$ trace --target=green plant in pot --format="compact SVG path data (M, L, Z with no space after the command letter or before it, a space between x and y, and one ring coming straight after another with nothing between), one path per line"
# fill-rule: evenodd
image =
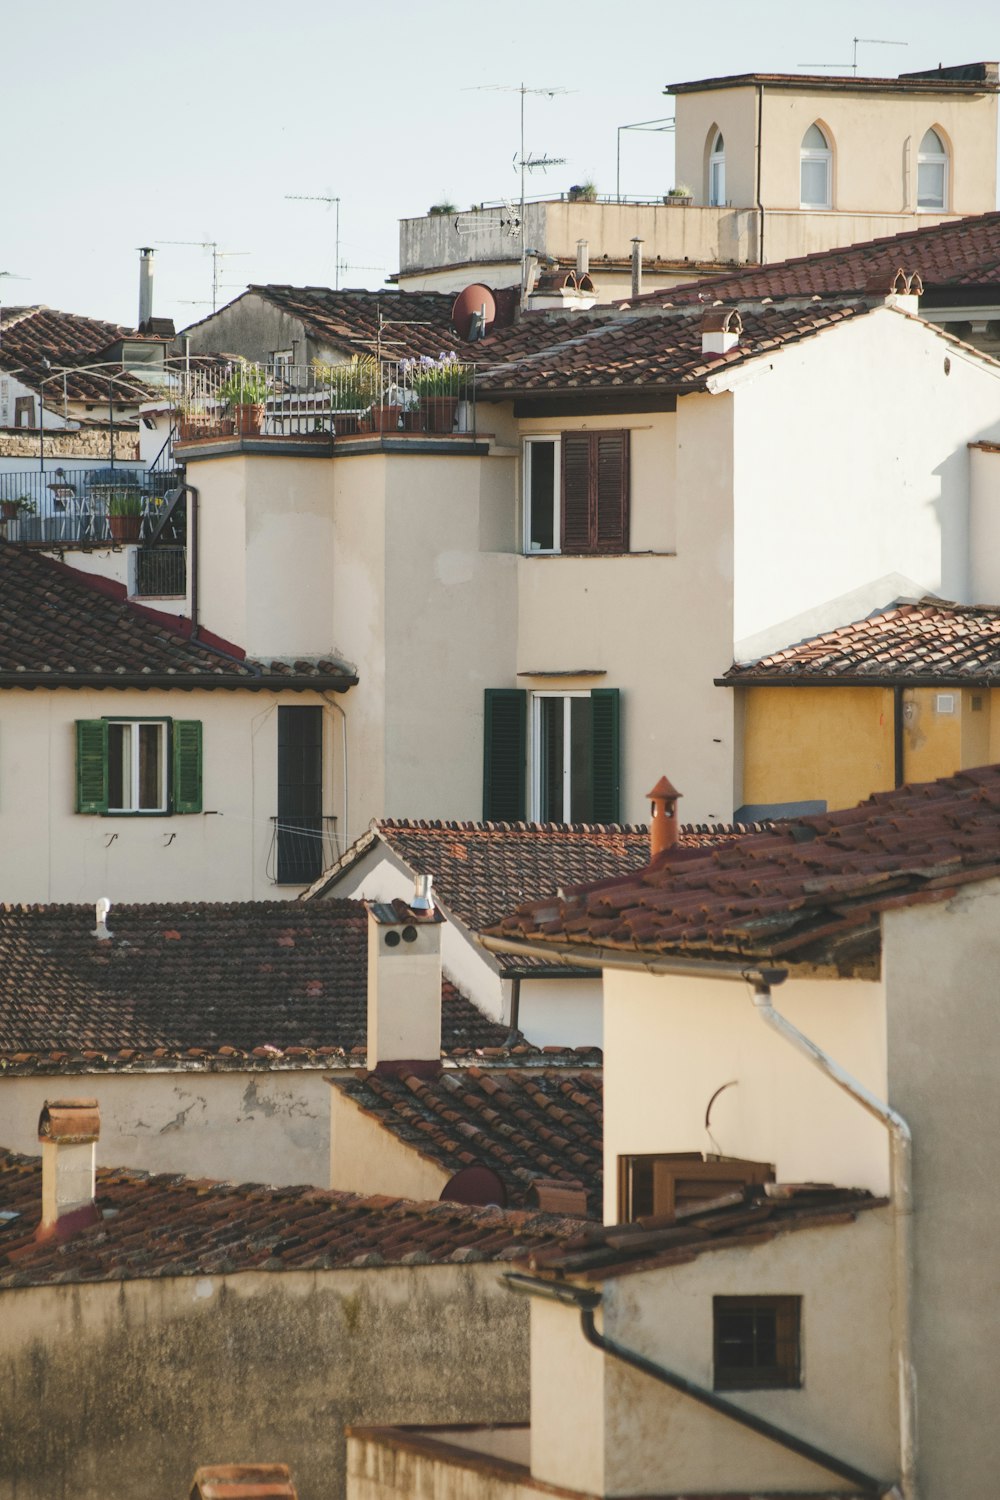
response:
M230 371L219 392L219 397L233 409L236 431L240 435L258 435L262 431L268 396L272 389L272 379L263 368L241 358Z
M37 510L36 502L26 494L13 499L5 499L0 502L0 517L5 520L15 520L35 514Z
M442 354L436 359L426 356L401 362L400 373L417 398L425 431L450 433L453 429L459 400L466 398L473 366L461 360L454 351Z
M120 543L135 542L139 541L143 514L143 500L138 490L129 488L111 490L107 499L109 529L113 540Z
M356 356L344 364L330 365L318 360L313 361L313 369L318 379L331 387L331 401L334 430L337 435L347 435L368 429L368 414L372 407L380 398L380 369L378 361L373 356Z

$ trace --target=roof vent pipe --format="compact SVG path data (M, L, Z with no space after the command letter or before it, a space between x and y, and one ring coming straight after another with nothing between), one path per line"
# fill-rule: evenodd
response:
M703 315L701 323L702 351L703 355L724 355L739 344L743 329L742 320L738 309L717 307L706 311Z
M410 903L411 910L423 912L433 912L435 908L435 903L432 891L433 875L418 875L415 879L414 895Z
M644 242L640 237L633 237L631 241L632 246L631 265L631 296L635 298L640 296L642 292L642 246Z
M652 861L676 844L678 836L677 805L681 795L664 775L648 794L651 803L650 822L650 857Z
M96 927L92 935L99 940L109 940L113 936L107 927L106 920L112 906L110 899L106 897L100 897L95 905Z
M589 242L585 239L578 239L576 249L576 267L577 277L579 278L589 273Z
M140 329L152 317L153 283L153 263L154 249L150 247L142 247L139 252L140 258L139 303L138 325Z

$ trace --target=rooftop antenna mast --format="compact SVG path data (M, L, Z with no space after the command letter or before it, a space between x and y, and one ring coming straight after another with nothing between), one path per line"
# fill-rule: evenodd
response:
M909 42L891 39L864 38L854 36L853 41L852 63L830 63L804 62L797 65L801 67L841 69L851 68L853 76L857 76L858 66L858 45L886 45L900 47L907 47Z
M237 252L220 250L218 242L205 240L196 242L182 241L157 241L156 245L176 245L189 246L211 250L212 254L212 295L211 304L213 313L217 311L218 299L220 262L224 259L251 254L248 252Z
M339 283L341 267L340 250L340 231L339 226L341 197L334 195L291 195L285 194L286 201L299 201L320 202L326 204L328 210L332 204L335 208L335 245L334 290L339 290ZM355 267L359 269L383 269L372 267Z

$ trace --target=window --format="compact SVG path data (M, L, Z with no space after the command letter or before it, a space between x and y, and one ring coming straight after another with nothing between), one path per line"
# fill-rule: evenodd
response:
M307 884L317 878L323 871L323 711L321 707L278 706L277 861L276 878L277 884Z
M948 157L944 142L936 130L929 128L921 141L918 156L918 181L917 185L918 211L944 211L946 207L948 182Z
M599 431L591 432L567 432L557 436L524 440L525 551L585 555L622 553L628 551L628 433L624 431Z
M694 1152L634 1155L619 1157L619 1222L630 1222L649 1217L674 1217L678 1212L754 1184L775 1181L774 1169L770 1164Z
M714 206L722 206L726 203L725 186L725 159L723 134L719 132L716 136L709 159L709 205Z
M801 1298L797 1296L715 1296L713 1301L714 1359L714 1386L715 1390L794 1389L801 1386L800 1330L801 1322Z
M542 821L611 823L620 820L620 706L618 689L597 689L587 692L531 694L531 818ZM486 691L484 746L484 819L491 821L520 821L526 818L528 695L523 689L492 689Z
M817 124L812 124L804 135L800 151L800 207L827 209L832 206L832 155L827 138Z
M202 811L202 723L167 719L105 719L77 721L77 812L103 814L178 814Z

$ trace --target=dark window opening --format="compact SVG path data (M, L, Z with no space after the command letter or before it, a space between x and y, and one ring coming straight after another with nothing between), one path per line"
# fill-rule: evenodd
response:
M739 1297L716 1296L713 1301L714 1357L714 1389L721 1390L799 1388L801 1384L801 1357L800 1350L801 1298L797 1296Z
M322 707L278 706L277 880L277 884L309 884L323 872L323 824Z

